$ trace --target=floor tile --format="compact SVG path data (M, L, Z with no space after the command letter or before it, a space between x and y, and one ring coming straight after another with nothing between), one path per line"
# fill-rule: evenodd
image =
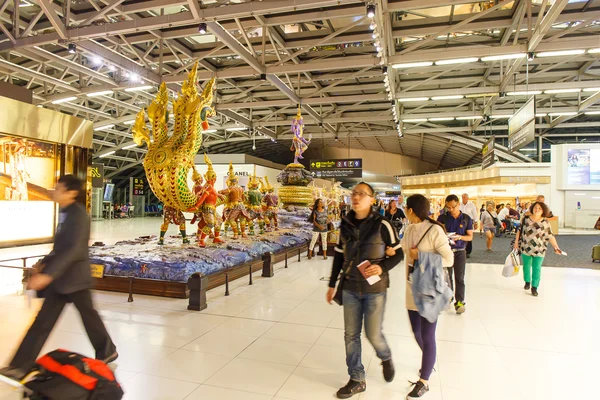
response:
M218 354L228 356L235 357L257 339L257 337L243 334L236 330L232 330L218 327L195 340L183 347L183 349L205 353Z
M259 338L238 355L239 358L243 358L269 362L278 363L294 366L298 365L306 355L312 346L311 344L300 343L269 338Z
M277 393L278 397L290 399L301 400L309 399L313 400L326 400L334 398L338 389L346 384L348 379L345 369L342 365L337 372L301 367L297 368Z
M244 390L255 393L274 396L295 369L295 367L281 364L269 363L254 360L240 359L234 359L206 382L209 385L238 390Z
M237 317L244 318L261 320L272 321L276 322L280 320L290 313L291 309L274 308L258 306L251 306L237 315Z
M325 328L302 325L282 323L277 323L268 330L263 336L264 338L277 339L310 344L314 344L322 334Z
M133 377L122 384L123 389L125 393L124 400L131 400L143 399L147 400L183 400L193 392L199 385L194 383L177 380L162 378L154 376L142 374L138 374Z
M224 400L270 400L273 398L269 395L264 395L255 393L233 390L214 386L202 385L186 398L186 400L215 400L219 399Z
M231 359L231 357L214 354L203 353L187 350L178 350L143 370L144 374L177 380L181 380L189 382L202 383L228 363Z

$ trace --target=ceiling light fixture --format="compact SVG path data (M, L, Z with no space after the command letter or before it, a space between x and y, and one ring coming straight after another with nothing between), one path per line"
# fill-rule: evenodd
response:
M198 30L200 34L206 34L207 32L207 24L205 23L200 23L199 26Z
M551 94L570 93L578 93L582 90L578 88L566 88L564 89L556 89L546 90L545 89L544 94Z
M90 93L89 93L85 96L90 97L95 97L105 95L109 95L113 93L113 91L111 90L103 90L105 91L101 91Z
M204 130L201 132L206 133L215 133L219 130L215 129L207 129L209 130Z
M65 98L52 101L52 104L60 104L73 101L77 99L78 98L73 96L71 97L67 97Z
M75 54L76 52L76 45L73 43L69 43L68 46L68 52L71 54Z
M423 67L432 66L434 62L425 61L423 62L405 63L392 65L393 68L397 69L406 68Z
M418 122L425 122L428 120L425 118L415 118L411 119L402 119L403 122L415 123Z
M437 117L435 118L429 118L428 120L433 122L436 121L448 121L456 119L453 117Z
M123 147L123 150L125 150L133 148L138 146L137 144L133 144L125 147Z
M585 115L600 115L600 111L587 111L589 112L585 112Z
M545 52L540 52L536 54L536 57L541 58L550 57L565 56L576 55L580 55L585 53L585 50L579 49L576 49L572 50L551 51Z
M552 117L567 116L574 116L578 114L577 112L556 112L552 113L548 113L548 116Z
M528 91L530 92L524 91L519 91L515 92L507 92L506 95L511 96L521 96L534 95L538 95L542 94L542 91Z
M92 56L91 60L94 65L98 65L102 64L103 60L101 57L97 56Z
M467 98L471 98L488 97L492 97L497 96L500 94L497 92L488 92L486 93L482 93L468 94L464 96Z
M600 88L585 88L581 90L584 92L596 92L600 91Z
M116 71L116 67L112 65L111 65L108 67L109 71L114 72Z
M130 87L125 89L126 92L131 92L147 90L153 89L153 86L147 85L148 86Z
M135 123L135 120L129 120L122 123L126 125L131 125Z
M373 30L377 28L377 24L375 22L371 22L370 27L371 30Z
M99 158L103 158L114 154L117 152L115 151L111 151L109 152L99 156Z
M588 53L592 54L596 53L600 53L600 48L593 48L591 49L590 50L589 48Z
M535 117L545 117L548 115L545 113L537 113L536 112Z
M131 73L129 76L129 80L134 83L139 81L140 80L139 75L135 74L136 73Z
M248 129L245 127L233 127L229 128L225 128L226 131L242 131Z
M481 116L459 116L461 117L456 117L456 120L469 120L480 119L483 117Z
M373 4L368 4L366 8L367 13L367 17L372 18L374 18L375 14L375 5Z
M469 58L453 59L436 61L434 65L447 65L456 64L471 63L479 61L479 58L473 57Z
M420 102L427 101L430 99L427 97L419 97L415 98L402 98L397 100L402 103L409 102Z
M482 61L486 62L493 61L506 60L517 59L525 57L527 55L524 53L514 53L516 54L512 54L498 55L482 57L481 60Z
M464 98L464 95L448 95L446 96L434 96L431 98L433 101L442 100L447 100L460 99Z
M94 127L94 131L100 131L112 128L116 125L112 124L109 124L107 125L102 126L95 128Z

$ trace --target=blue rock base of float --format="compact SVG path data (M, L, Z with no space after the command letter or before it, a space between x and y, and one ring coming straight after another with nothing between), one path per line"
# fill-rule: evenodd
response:
M297 209L290 212L282 210L279 215L279 231L270 232L245 239L233 240L230 232L223 239L227 242L223 244L213 244L211 239L207 238L207 248L198 247L195 236L189 236L191 244L182 244L182 237L168 235L177 231L177 227L171 226L166 236L164 245L158 245L158 238L155 236L118 242L114 245L90 248L91 263L105 265L105 275L186 282L189 276L197 272L208 275L229 269L251 261L261 259L263 254L269 252L277 252L307 243L312 235L312 224L307 222L309 211L305 209ZM196 227L188 227L188 232ZM157 231L161 228L157 222Z

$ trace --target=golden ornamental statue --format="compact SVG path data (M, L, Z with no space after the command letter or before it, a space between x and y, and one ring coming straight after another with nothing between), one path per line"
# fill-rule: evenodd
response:
M278 182L283 186L279 188L279 195L283 203L286 208L297 206L302 207L308 207L312 202L312 190L307 186L313 181L313 177L298 160L303 159L303 153L307 150L311 140L311 135L307 141L303 136L304 130L303 119L301 113L301 108L299 105L297 114L292 123L291 128L293 135L292 145L290 150L294 151L294 162L288 165L277 177Z
M161 84L157 96L148 108L147 112L152 128L151 134L146 126L144 108L139 112L132 130L134 141L139 145L146 141L148 150L143 163L149 185L159 200L167 207L180 211L197 212L197 197L188 186L189 169L193 169L195 157L202 144L202 131L208 129L208 117L214 116L214 110L211 106L213 100L214 78L207 83L201 95L198 94L196 83L197 62L183 83L179 98L173 102L173 110L175 118L172 136L168 131L168 107L169 99L165 83Z

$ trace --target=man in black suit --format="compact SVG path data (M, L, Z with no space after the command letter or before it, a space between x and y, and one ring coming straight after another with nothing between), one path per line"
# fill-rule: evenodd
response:
M45 298L43 305L8 367L0 371L2 375L20 379L35 365L35 361L58 319L66 303L73 303L79 312L88 336L96 351L95 358L107 363L115 360L118 356L116 349L98 313L93 306L91 290L93 283L90 269L89 254L90 221L84 206L76 201L83 191L83 183L73 175L65 175L59 179L55 189L53 198L60 208L59 223L55 234L53 251L34 266L36 272L31 277L28 283L29 289L38 291L38 295Z

